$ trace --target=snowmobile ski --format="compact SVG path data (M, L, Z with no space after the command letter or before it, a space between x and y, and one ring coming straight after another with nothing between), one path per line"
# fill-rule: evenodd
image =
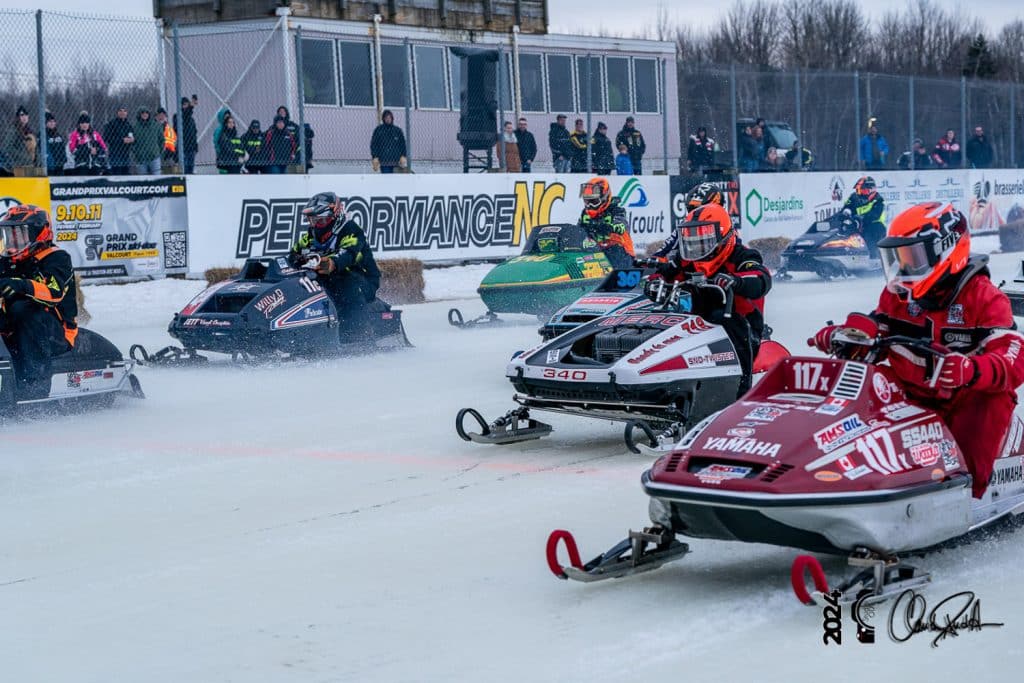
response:
M133 344L129 350L129 357L141 366L154 366L167 367L201 365L208 362L208 358L199 354L193 349L185 349L174 346L167 346L150 355L141 344Z
M543 438L552 432L552 426L531 418L527 408L516 408L488 424L479 412L472 408L464 408L459 411L456 418L456 431L461 439L478 443L498 445L509 444ZM464 420L468 414L480 425L480 432L467 431Z
M482 327L492 327L504 324L504 321L495 313L489 310L485 313L477 317L467 321L464 317L461 311L457 308L451 308L448 312L448 320L451 325L460 329L466 329Z
M630 530L628 536L604 553L583 564L574 538L569 531L560 529L552 532L547 540L546 555L548 567L557 578L588 583L652 571L667 563L681 558L689 552L689 545L678 541L672 531L660 526L653 526L640 531ZM557 557L560 543L565 543L570 562L568 566L561 565Z
M800 601L808 605L821 604L827 594L842 604L858 602L867 605L883 602L906 590L919 588L930 582L931 575L901 561L897 556L877 553L865 548L857 548L848 558L849 565L860 570L830 590L819 560L809 555L796 556L791 569L791 583L795 594ZM815 590L808 593L804 578L807 571L811 572Z

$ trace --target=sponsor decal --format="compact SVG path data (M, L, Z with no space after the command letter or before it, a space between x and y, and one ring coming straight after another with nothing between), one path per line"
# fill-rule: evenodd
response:
M947 314L947 324L953 324L960 325L964 324L964 308L962 304L954 304L949 307Z
M913 462L922 467L928 467L936 463L941 456L941 449L938 443L924 443L910 447L909 452Z
M924 409L902 401L884 407L882 409L887 418L898 421L925 413Z
M561 349L559 348L548 350L546 356L546 364L552 364L558 362L561 354Z
M746 421L742 421L737 423L737 427L748 427L755 428L764 426L762 423Z
M271 322L271 329L276 330L327 322L328 318L325 304L327 297L326 293L321 292L287 310Z
M904 429L901 433L902 445L904 449L910 449L918 445L930 442L935 442L943 440L944 436L942 425L938 422L931 422L926 424L918 425Z
M866 465L860 465L850 470L842 472L844 477L850 480L855 480L867 474L871 473L871 468Z
M748 466L742 466L719 464L714 464L704 467L695 474L701 482L707 484L718 484L722 481L728 479L738 479L746 477L753 469Z
M940 481L944 478L945 474L944 470L940 468L936 468L931 471L931 478L936 481Z
M727 435L729 436L742 437L740 438L752 437L755 433L755 429L746 427L734 427L727 430Z
M892 393L888 381L885 376L878 372L873 375L872 384L873 390L879 401L886 404L890 403L892 399Z
M949 440L944 440L939 443L940 454L942 458L944 467L947 472L959 469L959 461L955 444Z
M772 422L789 411L767 406L759 406L750 411L744 418L748 420L754 420L766 422Z
M184 321L183 326L186 327L228 327L232 324L230 320L199 318L189 318Z
M67 388L74 389L80 388L82 380L82 376L76 372L71 372L67 374L66 382Z
M269 318L272 312L285 303L285 296L282 290L278 288L274 290L270 293L260 298L255 304L256 310L264 314L265 318Z
M587 305L617 305L623 302L627 298L623 297L586 297L575 302L580 306Z
M604 318L599 322L599 327L609 327L623 325L649 325L666 328L678 325L682 332L688 335L695 335L715 328L703 319L695 316L654 314L639 314L617 315Z
M869 425L865 424L857 413L834 423L814 433L813 437L819 450L827 453L853 440L871 429Z
M634 358L629 359L627 363L634 364L641 363L659 351L685 338L679 335L673 335L660 342L652 344L651 346L641 351L639 355Z
M735 362L736 358L735 353L731 352L710 353L689 355L683 357L689 367L696 368L710 366L716 366L720 364L730 364Z
M849 403L847 399L831 398L820 406L814 411L815 413L834 416L842 412Z
M849 455L844 455L836 461L837 463L844 472L854 469L854 465L853 461Z
M824 470L822 471L816 472L814 476L816 480L832 483L840 481L843 477L839 473L832 471Z
M262 283L254 282L239 282L229 287L229 291L238 292L249 292L258 289L263 286Z
M921 307L916 301L910 301L907 305L907 312L910 317L917 317L921 315L923 309Z
M705 443L703 449L723 452L748 454L775 458L781 449L781 444L761 441L752 438L736 437L727 438L721 437L709 437Z
M1024 469L1019 461L1008 466L994 470L989 482L990 485L1001 485L1024 482Z

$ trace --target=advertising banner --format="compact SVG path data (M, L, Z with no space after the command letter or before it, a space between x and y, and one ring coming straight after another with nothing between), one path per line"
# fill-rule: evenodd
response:
M48 210L50 209L50 187L48 178L15 178L0 178L0 213L6 212L11 206L22 204L32 204Z
M185 179L181 177L112 177L84 178L65 177L52 179L50 188L52 220L57 244L70 253L77 272L82 278L137 279L188 272L188 210Z
M685 176L671 176L670 181L672 215L673 225L687 216L686 204L687 196L696 186L705 182L701 176L689 175ZM715 187L722 193L726 208L732 218L734 225L741 226L738 175L728 179L706 181L711 185Z
M540 225L578 221L581 210L579 187L589 177L580 175L518 175L514 174L430 175L407 174L390 176L371 175L261 176L190 176L188 198L192 226L189 235L189 269L196 274L208 268L240 264L245 258L285 254L302 230L301 209L311 195L323 191L334 191L343 199L348 216L361 225L378 259L414 257L425 262L446 263L488 258L501 258L518 254L531 230ZM613 191L627 211L630 230L638 251L668 235L670 206L669 180L667 176L613 177L608 177Z
M804 233L813 222L824 220L839 210L850 195L857 180L866 174L861 171L846 172L774 173L742 174L740 182L740 211L744 233L750 238L780 236L792 238ZM952 204L966 213L970 206L969 170L942 171L938 170L920 171L883 171L871 173L886 206L886 222L913 204L935 201Z
M969 219L971 230L977 233L996 232L1004 225L1010 224L1024 228L1024 170L979 169L970 171L970 188Z

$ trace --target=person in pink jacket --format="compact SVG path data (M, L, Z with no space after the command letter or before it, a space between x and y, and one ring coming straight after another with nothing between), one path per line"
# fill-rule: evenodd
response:
M74 174L81 175L102 175L106 169L108 148L98 131L92 129L90 115L83 110L78 119L78 127L69 134L69 149L74 161Z

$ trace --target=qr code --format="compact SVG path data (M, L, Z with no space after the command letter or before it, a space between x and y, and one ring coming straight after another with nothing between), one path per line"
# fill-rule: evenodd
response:
M187 235L186 231L163 232L163 248L164 262L163 266L165 270L187 268L188 264L187 257Z

